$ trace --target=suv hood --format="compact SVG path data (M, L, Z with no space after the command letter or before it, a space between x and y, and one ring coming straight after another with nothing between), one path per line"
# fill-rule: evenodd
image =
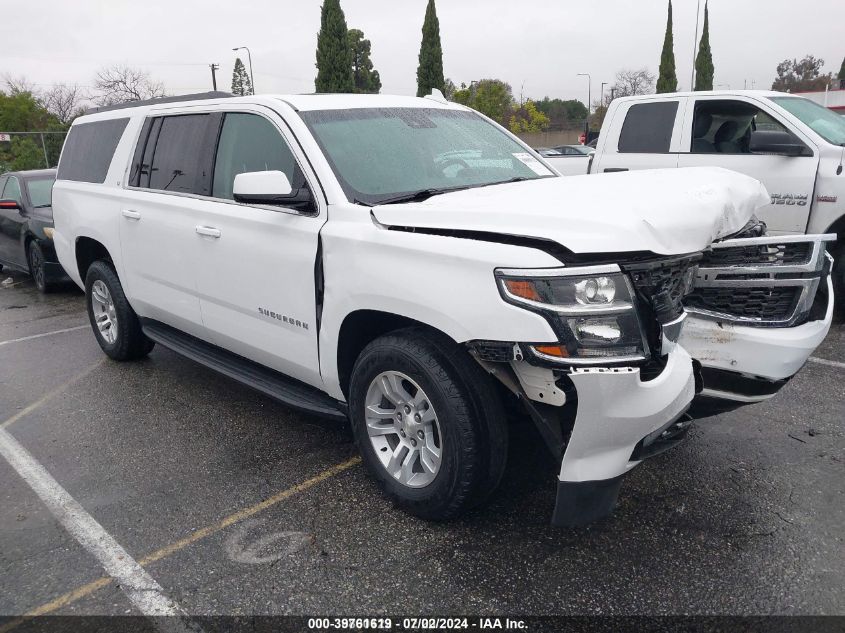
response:
M713 241L741 230L757 209L769 203L770 198L764 186L753 178L721 168L702 167L698 168L668 169L551 178L489 186L438 195L422 202L374 206L373 213L377 221L388 226L490 233L551 240L576 253L647 251L668 255L696 252L707 248Z

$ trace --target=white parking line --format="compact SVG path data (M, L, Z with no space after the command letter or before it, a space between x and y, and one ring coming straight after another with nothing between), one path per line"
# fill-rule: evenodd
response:
M72 498L34 457L7 431L0 429L0 453L44 503L55 517L76 540L99 561L106 573L113 578L135 607L146 616L174 616L187 617L186 613L172 600L165 595L162 588L115 540L111 535ZM182 630L198 630L187 621L179 619L168 623L168 628L178 627Z
M90 325L80 325L82 326L77 326L44 333L4 341L0 341L0 347L9 344L26 341L59 334L76 331L90 327Z
M810 357L808 360L811 362L818 364L823 365L845 369L845 363L821 358L814 357Z

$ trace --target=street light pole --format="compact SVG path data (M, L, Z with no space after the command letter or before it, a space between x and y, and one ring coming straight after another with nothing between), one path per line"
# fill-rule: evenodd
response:
M585 128L585 135L589 137L589 118L591 110L591 77L589 73L577 73L577 76L586 76L588 79L588 105L587 103L588 113Z
M604 89L605 85L608 85L608 82L602 82L601 85L600 104L602 106L604 106L603 99Z
M243 49L247 51L248 57L249 69L250 75L251 89L253 96L255 93L255 86L253 72L253 68L251 60L251 54L250 49L246 46L240 46L232 49L233 51L237 51Z
M695 31L693 39L693 55L692 60L691 83L690 90L691 92L695 90L695 65L697 48L698 30L699 26L700 10L700 0L698 0L697 5L696 24Z

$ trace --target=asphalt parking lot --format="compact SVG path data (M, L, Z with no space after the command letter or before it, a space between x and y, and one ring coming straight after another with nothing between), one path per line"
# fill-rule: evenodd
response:
M845 614L845 357L845 328L837 325L815 356L833 363L812 362L771 401L699 422L684 445L640 466L626 479L614 517L582 530L557 529L548 524L554 500L554 464L530 425L516 424L504 484L488 506L450 524L427 524L390 507L363 473L347 427L290 411L269 399L159 347L143 362L122 364L106 360L88 329L82 294L74 289L43 297L25 276L12 275L15 284L0 290L0 423L184 610L192 614L444 614L455 613L590 614ZM131 603L90 554L62 526L6 461L0 460L0 615L136 613Z

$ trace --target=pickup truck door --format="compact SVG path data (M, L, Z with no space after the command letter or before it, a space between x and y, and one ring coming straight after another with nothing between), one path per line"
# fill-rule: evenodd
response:
M730 239L715 243L699 263L693 291L684 300L687 316L679 342L701 365L703 387L698 403L724 409L769 399L800 369L827 334L832 320L833 304L830 277L831 258L825 250L825 242L835 240L835 235L794 235Z
M772 204L757 210L757 217L767 223L769 234L805 232L808 223L819 162L819 153L812 141L797 128L779 119L778 115L763 102L744 97L702 96L690 98L682 131L683 141L678 166L719 166L746 174L763 182L772 197ZM755 146L768 138L773 142L784 143L793 142L804 147L804 155L797 156L755 153Z
M681 133L687 101L685 97L662 98L657 97L622 103L612 111L612 120L605 122L602 127L607 133L599 138L598 147L590 173L604 173L642 169L673 168L678 166L678 155L681 145Z
M318 315L315 285L320 230L327 217L327 209L317 182L289 129L278 114L262 107L239 104L223 114L217 142L211 196L203 201L193 237L197 250L194 265L203 320L210 342L313 386L321 386L318 356ZM304 208L240 204L233 200L233 183L236 173L282 170L296 189L307 187L312 193L313 203Z

